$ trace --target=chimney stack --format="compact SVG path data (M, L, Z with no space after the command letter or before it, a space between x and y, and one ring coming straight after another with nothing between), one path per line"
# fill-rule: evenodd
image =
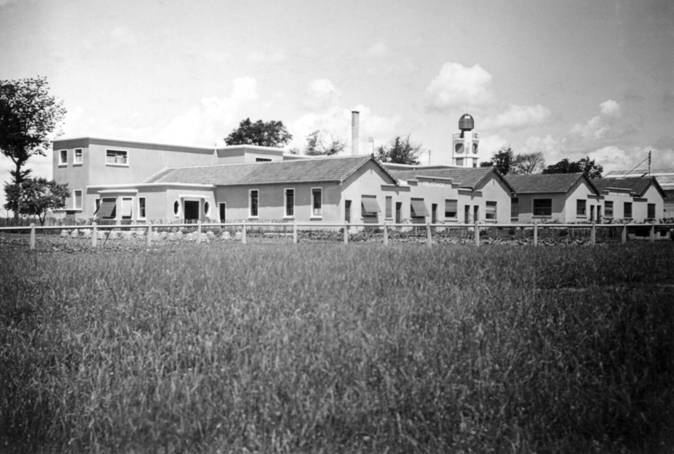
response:
M352 130L352 155L354 156L359 154L359 111L353 109L352 114L352 122L351 126Z

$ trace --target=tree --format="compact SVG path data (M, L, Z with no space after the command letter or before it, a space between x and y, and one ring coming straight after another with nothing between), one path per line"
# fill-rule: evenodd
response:
M316 130L307 136L307 145L305 149L305 155L326 155L328 156L336 154L342 151L345 147L345 143L337 139L326 139L319 130Z
M264 122L260 119L254 123L248 118L240 122L239 126L230 133L224 140L227 145L242 145L240 144L274 147L281 147L285 145L292 139L292 135L288 131L281 121L274 121Z
M510 171L514 158L512 149L509 147L502 147L499 151L492 156L491 161L494 167L503 175L507 175Z
M421 147L421 144L411 144L409 135L404 139L399 136L396 136L388 147L383 146L379 146L376 151L376 159L382 162L398 163L403 164L420 164L418 159Z
M7 202L4 205L6 209L12 210L17 213L32 215L37 217L41 224L44 224L45 219L48 209L61 208L65 206L65 201L69 194L68 184L58 184L54 181L48 181L44 178L25 178L21 183L20 190L17 190L17 186L9 183L5 183L5 193Z
M544 174L563 173L574 173L581 172L590 178L600 178L604 168L588 157L584 157L578 161L570 161L566 158L552 165L547 166L543 171Z
M15 189L12 193L16 200L14 216L17 220L21 209L21 184L28 174L23 168L30 157L37 155L45 155L49 145L49 135L63 119L66 111L61 102L49 94L47 78L41 77L10 80L0 80L0 149L4 155L10 158L15 166L11 174Z
M517 174L531 174L536 173L544 168L545 163L543 155L541 152L534 152L515 155L511 168L511 172Z

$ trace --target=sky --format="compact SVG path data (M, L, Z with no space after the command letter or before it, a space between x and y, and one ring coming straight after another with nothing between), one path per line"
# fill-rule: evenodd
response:
M423 163L450 164L452 133L458 132L458 118L467 111L475 117L475 131L480 134L480 159L487 161L501 146L510 146L515 153L542 152L547 164L589 156L609 170L633 168L653 150L653 168L674 167L674 2L670 0L526 0L331 1L309 0L259 1L199 0L0 0L0 79L46 76L53 95L62 100L68 115L53 136L64 139L85 136L210 147L217 145L245 118L282 121L294 137L290 146L303 149L308 134L319 129L325 137L350 143L350 111L360 110L360 152L384 145L400 134L421 146ZM51 159L49 155L28 161L36 175L51 177ZM0 159L0 178L9 179L10 160Z

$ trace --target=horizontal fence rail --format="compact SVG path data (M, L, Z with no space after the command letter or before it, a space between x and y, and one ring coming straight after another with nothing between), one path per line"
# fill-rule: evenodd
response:
M624 224L487 223L483 222L470 224L350 223L291 223L249 221L221 223L149 223L137 224L97 224L52 226L40 226L32 224L28 226L0 227L0 234L7 233L28 234L29 249L35 249L37 232L47 233L58 231L61 237L90 239L92 247L98 247L100 240L105 242L111 239L143 239L148 246L157 241L187 239L200 243L217 239L234 240L246 244L252 238L273 239L292 239L293 244L303 241L342 241L346 244L352 241L376 241L387 245L394 241L408 241L425 242L429 247L436 243L451 242L473 243L477 246L494 242L507 241L536 245L548 242L553 243L562 239L566 241L593 245L599 242L625 243L630 237L650 240L663 239L671 240L674 233L674 223Z

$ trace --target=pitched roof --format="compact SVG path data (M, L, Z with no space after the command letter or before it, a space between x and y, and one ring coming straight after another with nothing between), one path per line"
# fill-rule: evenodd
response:
M653 169L650 173L650 177L655 177L659 185L664 189L674 189L674 168L666 169L668 168L661 168L659 169ZM648 174L644 169L630 172L629 171L619 170L611 171L604 175L604 177L614 178L643 177Z
M611 188L615 188L628 190L632 193L641 196L647 191L651 184L655 184L657 189L662 193L662 190L659 186L656 179L652 177L630 177L626 178L600 178L593 181L600 191L605 191Z
M570 190L577 184L579 180L584 179L593 190L597 192L596 188L590 180L582 173L558 173L556 174L541 174L519 175L506 175L505 178L517 194L554 193L566 193Z
M395 180L390 173L370 156L357 156L353 157L332 157L270 162L260 162L248 164L230 164L210 166L176 168L166 169L152 176L147 183L191 183L210 184L226 186L235 185L251 185L281 183L325 182L342 182L349 177L369 161L375 162L394 184Z
M419 177L434 177L451 179L453 183L459 186L473 189L480 185L492 172L495 173L494 168L463 168L455 167L451 168L431 168L397 169L391 168L390 172L396 179L405 180L415 179Z

